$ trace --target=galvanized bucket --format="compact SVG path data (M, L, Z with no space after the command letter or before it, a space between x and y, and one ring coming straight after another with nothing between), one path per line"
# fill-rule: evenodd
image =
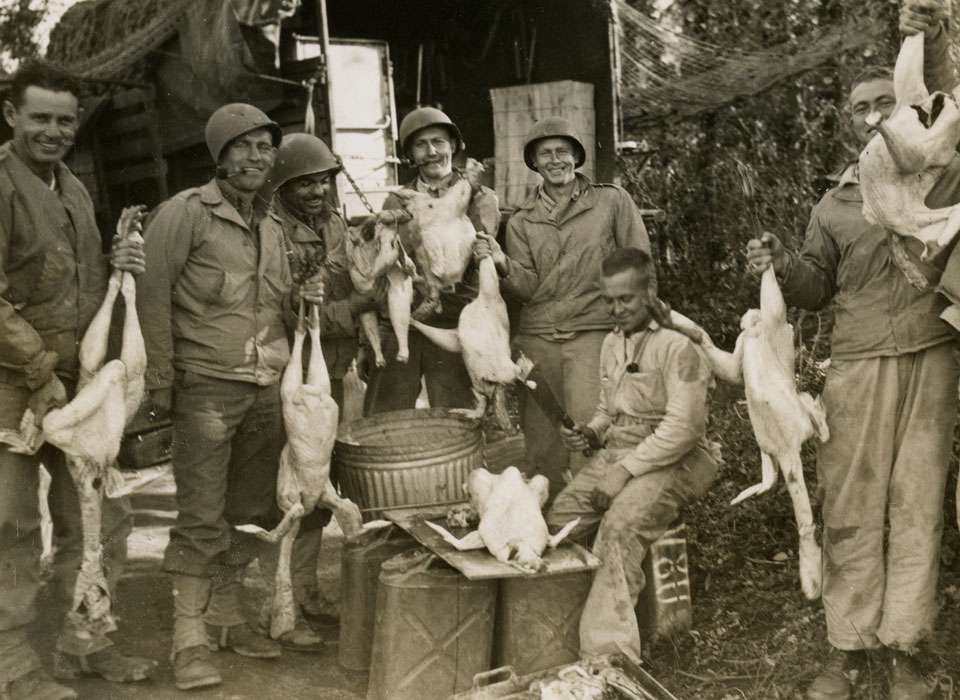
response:
M339 483L344 495L365 509L439 505L445 505L468 500L463 488L470 470L483 466L481 423L444 409L432 408L389 412L357 420L340 426L334 454Z

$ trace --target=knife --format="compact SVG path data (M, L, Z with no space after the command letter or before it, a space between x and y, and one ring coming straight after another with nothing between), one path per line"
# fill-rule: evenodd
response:
M531 363L526 371L525 381L523 383L534 401L552 423L580 433L587 440L589 447L583 450L583 456L588 457L593 455L594 451L601 449L603 444L596 432L585 426L578 429L575 422L565 410L553 391L540 369L536 364Z

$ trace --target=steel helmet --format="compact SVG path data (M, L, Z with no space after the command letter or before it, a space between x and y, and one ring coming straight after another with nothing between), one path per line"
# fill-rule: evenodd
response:
M263 128L270 132L274 147L279 146L282 136L282 131L278 124L269 118L263 111L252 105L241 103L231 103L221 107L212 114L205 126L205 138L208 149L215 163L218 162L223 149L234 139L251 131Z
M529 169L536 171L534 160L534 147L537 141L547 138L565 138L573 142L576 151L575 158L575 168L581 167L585 161L585 149L576 131L567 119L557 116L550 116L535 123L527 135L523 149L524 161Z
M453 138L454 144L453 155L465 149L465 143L460 131L453 121L442 111L433 107L422 107L414 110L406 115L401 122L399 129L399 139L403 153L409 153L408 142L415 133L430 126L442 126L447 128Z
M275 161L268 180L269 190L274 191L289 181L303 176L318 173L329 173L333 176L343 168L342 163L319 137L303 133L284 135L277 152Z

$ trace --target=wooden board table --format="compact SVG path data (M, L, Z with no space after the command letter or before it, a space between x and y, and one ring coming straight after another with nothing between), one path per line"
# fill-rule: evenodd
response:
M422 509L384 510L383 516L395 523L423 545L471 580L503 578L547 576L563 573L594 570L600 566L600 560L580 545L572 542L563 542L557 549L547 548L543 558L547 565L546 571L536 574L527 574L494 558L486 549L460 551L447 542L436 532L425 524L423 520L429 520L444 527L460 538L469 530L462 528L448 528L445 523L446 509L427 508Z

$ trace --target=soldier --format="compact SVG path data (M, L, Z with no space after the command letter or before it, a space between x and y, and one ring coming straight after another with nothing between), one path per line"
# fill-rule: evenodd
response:
M597 532L593 551L603 563L595 575L580 621L580 651L585 657L620 652L640 663L641 645L635 607L646 582L641 568L649 546L664 534L683 507L703 496L716 478L719 448L706 439L707 393L712 374L703 354L687 335L659 325L654 319L658 301L652 293L653 261L645 251L629 247L615 250L602 261L600 276L601 297L616 328L604 338L600 359L602 392L588 427L603 439L605 445L558 495L546 518L553 529L579 518L574 538ZM581 452L588 446L581 433L561 427L563 443L567 450Z
M381 324L386 366L370 370L364 409L365 415L414 407L423 379L431 407L469 408L475 405L470 382L461 356L439 348L414 329L409 332L410 357L406 363L396 360L397 340L389 325ZM439 197L466 175L453 166L453 158L466 149L458 128L444 112L432 107L422 107L411 112L400 122L399 137L402 148L417 168L417 177L407 188ZM452 292L441 292L441 310L419 319L429 325L444 328L456 328L461 309L476 297L478 292L477 267L472 261L460 282ZM474 184L474 194L466 213L477 230L495 236L499 225L499 213L495 192L485 187ZM400 238L410 253L414 250L409 225L400 227ZM402 209L402 199L391 194L384 202L383 210Z
M929 690L913 657L919 643L932 632L938 609L937 588L944 494L957 415L958 368L953 330L942 320L950 302L936 293L943 260L927 265L919 260L917 239L902 238L864 220L857 162L846 167L837 183L813 209L800 252L789 251L772 233L748 241L747 260L757 274L772 264L788 304L813 311L830 306L834 315L830 363L822 396L831 438L818 449L819 489L823 495L823 599L830 653L805 695L810 700L842 700L852 696L852 684L874 654L884 648L891 667L889 698L899 700L929 697ZM876 67L857 76L850 88L848 107L852 130L862 148L874 137L875 126L891 115L897 103L891 71ZM929 0L908 0L901 9L901 29L905 34L925 30L925 84L945 89L949 65L943 5ZM960 159L954 157L926 200L931 208L956 204L960 198ZM923 290L911 286L902 268L911 265L931 283Z
M4 117L13 130L13 138L0 147L0 428L17 430L25 408L31 408L38 419L73 395L77 378L79 342L105 295L110 266L138 275L144 271L144 254L138 243L119 241L105 258L90 195L61 161L73 144L78 124L78 88L73 79L47 64L37 62L24 65L13 77L8 100L3 103ZM40 520L37 497L40 461L52 474L50 501L56 547L55 564L59 592L70 602L81 558L82 534L79 498L61 452L47 445L35 456L16 454L0 444L0 684L0 696L11 700L75 698L74 691L49 679L27 640L25 630L35 614L35 599L40 585L38 544ZM121 655L106 637L80 633L66 621L57 643L54 671L58 678L71 679L89 673L117 683L148 678L156 665L155 661ZM128 498L104 500L102 541L104 562L111 590L114 594L126 557L126 542L133 523Z
M283 137L268 184L273 194L272 207L279 219L294 281L319 269L324 285L324 301L320 307L322 350L331 379L332 396L343 411L343 378L355 356L357 345L356 317L367 305L353 292L348 272L345 248L347 228L343 219L331 205L328 196L333 179L343 166L321 139L307 134L294 134ZM336 619L324 612L322 597L317 588L316 570L323 528L331 520L329 509L321 509L304 518L293 552L293 573L294 597L300 612L309 619L328 625L335 624ZM303 651L320 651L323 641L298 617L297 628L280 639L285 647ZM271 583L276 569L277 548L270 546L260 557L261 566Z
M174 603L173 656L177 688L186 689L221 683L221 676L211 661L205 622L214 627L216 645L244 656L273 659L282 653L278 644L255 633L244 620L240 600L244 567L260 550L258 541L233 529L234 524L254 523L268 528L275 524L278 459L285 442L278 381L289 357L288 328L296 295L314 303L323 301L319 274L293 289L280 220L257 194L264 184L281 138L280 127L255 106L232 103L217 110L206 123L206 142L216 167L216 178L204 185L181 192L160 206L144 235L150 263L137 291L148 354L147 387L156 406L171 406L174 426L173 463L177 489L178 516L164 558L164 569L173 575Z
M615 249L630 246L650 252L649 240L639 211L627 192L618 186L592 183L578 169L585 163L585 148L571 124L561 117L549 117L535 124L525 140L523 153L526 166L543 176L543 183L513 215L507 224L506 255L491 236L476 248L478 257L491 252L505 292L524 302L515 330L515 345L539 367L573 419L579 423L589 420L599 398L600 350L604 337L613 326L602 301L598 282L601 260ZM564 449L560 434L540 408L522 396L521 423L526 442L527 464L550 479L552 496L562 489L570 470L575 474L585 461L579 454L571 455ZM655 291L655 273L649 276Z

